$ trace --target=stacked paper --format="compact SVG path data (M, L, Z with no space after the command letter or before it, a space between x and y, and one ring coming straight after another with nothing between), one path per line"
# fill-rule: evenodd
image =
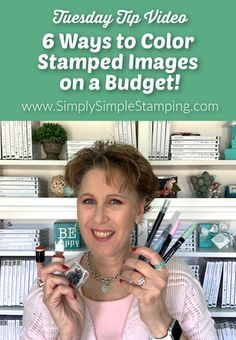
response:
M15 249L24 250L34 250L36 246L42 245L43 246L48 246L49 242L49 228L43 228L41 229L0 229L0 250L17 250Z
M170 147L171 153L171 160L218 160L220 156L219 148L220 144L220 136L203 136L189 135L191 136L177 135L173 134L171 137L171 143Z
M45 183L38 177L26 176L22 177L16 176L0 176L0 197L40 197L47 196L47 187Z
M66 143L67 159L69 160L80 150L84 148L91 147L95 142L95 140L86 141L82 141L68 140Z

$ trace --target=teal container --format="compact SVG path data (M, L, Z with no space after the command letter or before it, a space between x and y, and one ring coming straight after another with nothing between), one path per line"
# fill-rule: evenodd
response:
M233 149L225 149L224 152L224 159L227 160L236 160L236 148L231 148Z
M232 125L232 140L236 140L236 125Z
M211 240L216 234L215 232L209 231L212 228L213 224L214 223L200 223L198 226L199 233L198 246L200 248L214 248L214 244L211 241Z
M232 139L231 142L231 148L234 149L236 148L236 139Z

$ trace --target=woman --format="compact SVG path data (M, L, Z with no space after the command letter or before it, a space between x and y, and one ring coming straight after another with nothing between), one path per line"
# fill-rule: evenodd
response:
M217 339L213 323L207 310L200 286L182 264L171 259L163 268L160 256L150 249L143 247L131 248L130 237L134 224L140 223L144 214L149 208L157 187L156 178L148 161L134 148L128 145L114 144L110 145L99 141L94 147L81 150L68 164L66 170L66 181L77 193L77 216L81 234L89 250L77 258L90 275L79 291L75 290L63 276L53 275L55 271L67 272L68 267L57 262L42 268L40 274L44 289L34 286L25 303L22 339L56 339L65 340L84 339L88 340L97 339L101 340L172 339L168 328L174 319L178 319L186 339L212 340ZM142 261L138 258L141 254L150 260L150 264Z

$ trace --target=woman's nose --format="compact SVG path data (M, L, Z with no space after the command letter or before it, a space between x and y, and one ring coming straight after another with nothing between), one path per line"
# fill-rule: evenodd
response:
M101 223L107 222L108 218L107 214L106 213L106 209L104 205L100 205L99 207L97 204L97 206L94 213L94 222L98 224L102 224Z

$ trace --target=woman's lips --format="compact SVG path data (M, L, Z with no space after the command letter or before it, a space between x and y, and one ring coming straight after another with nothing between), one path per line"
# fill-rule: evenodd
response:
M94 230L93 228L92 232L94 236L97 240L107 240L111 238L114 233L114 231L104 231Z

